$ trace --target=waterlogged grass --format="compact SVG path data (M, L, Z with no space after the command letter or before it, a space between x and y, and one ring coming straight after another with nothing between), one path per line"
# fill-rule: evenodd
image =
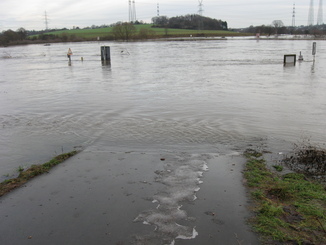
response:
M283 171L283 166L279 165L273 165L273 168L277 171L279 172Z
M59 164L78 153L78 151L71 151L73 152L65 153L61 154L55 157L51 160L50 161L40 165L33 165L29 168L26 170L20 167L18 172L20 172L18 177L6 180L1 183L0 184L0 197L16 188L20 187L24 184L29 180L35 177L44 173L48 173L49 170L55 166Z
M256 231L262 234L264 244L326 244L326 190L324 185L318 183L308 179L305 175L298 173L290 173L282 176L272 172L266 167L265 162L261 153L251 150L247 150L244 155L247 159L246 169L244 174L251 191L252 198L256 201L253 210L256 214L250 221Z

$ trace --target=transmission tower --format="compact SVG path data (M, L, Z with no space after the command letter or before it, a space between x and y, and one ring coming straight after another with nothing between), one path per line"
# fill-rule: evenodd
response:
M48 22L47 13L45 10L45 16L44 14L45 20L45 25L46 29L44 30L48 30Z
M295 25L295 2L293 5L292 19L292 27L296 26Z
M322 25L323 23L323 1L321 0L319 2L319 6L317 20L317 25Z
M199 6L198 4L199 8L198 12L199 16L198 29L201 30L203 29L203 21L202 17L203 13L203 0L198 0L199 4Z
M312 0L310 0L310 4L308 18L308 26L313 25L314 21L314 1Z
M129 8L129 22L131 22L132 18L132 11L131 4L131 0L128 0Z
M203 13L203 3L202 5L203 0L198 0L199 4L199 8L198 13L201 17Z
M134 1L129 0L129 22L135 22L136 20L136 16L135 1L133 0Z
M157 3L157 17L159 17L159 3Z
M133 22L135 22L137 18L136 17L136 12L135 1L133 0Z

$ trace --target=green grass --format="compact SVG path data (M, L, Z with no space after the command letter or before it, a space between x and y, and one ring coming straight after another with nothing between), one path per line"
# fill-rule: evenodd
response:
M250 220L255 230L261 234L263 238L263 243L269 243L272 241L277 241L283 244L293 244L293 240L300 244L306 243L313 244L326 244L326 193L325 186L308 179L302 174L294 173L287 174L283 176L271 172L267 167L261 153L250 150L244 153L247 159L246 168L244 174L251 192L252 197L255 201L255 206L252 208L256 215Z
M279 165L273 165L273 168L277 171L279 172L283 171L283 166Z
M84 38L92 38L103 37L108 36L112 29L113 28L109 27L108 28L90 29L78 29L68 30L56 31L45 33L47 34L60 35L64 34L71 35L76 35L77 37Z
M29 169L25 170L21 167L18 168L19 172L20 172L18 177L6 180L1 183L0 184L0 197L16 188L20 187L24 184L29 180L35 177L44 173L47 173L50 169L59 164L78 153L78 151L71 151L73 152L65 153L61 154L55 157L51 160L50 161L40 165L32 165Z
M150 30L153 34L154 38L157 37L163 37L167 34L169 36L176 37L181 36L181 37L193 35L193 36L198 35L204 34L206 36L237 36L241 35L242 36L246 34L234 32L219 30L189 30L185 29L157 28L153 27L151 24L142 24L140 25L135 25L137 34L142 29ZM89 39L92 38L96 39L98 37L106 37L112 35L112 27L105 27L107 28L89 29L77 29L49 32L45 34L61 35L64 34L71 35L75 35L76 37Z
M24 169L24 167L23 166L19 166L17 169L18 172L22 172Z

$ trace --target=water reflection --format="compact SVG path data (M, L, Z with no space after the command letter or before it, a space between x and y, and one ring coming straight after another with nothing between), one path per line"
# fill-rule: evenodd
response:
M112 73L111 65L102 65L102 78L104 82L108 81L112 78L112 74L111 71Z
M102 60L102 66L107 66L111 67L111 61L109 60Z
M311 67L311 73L315 73L315 59L314 59L312 64Z

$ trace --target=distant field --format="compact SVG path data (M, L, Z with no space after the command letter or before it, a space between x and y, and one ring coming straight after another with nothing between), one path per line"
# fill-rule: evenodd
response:
M108 36L112 29L113 28L109 27L108 28L90 29L80 29L66 30L50 32L49 32L45 34L61 35L65 33L65 34L72 35L76 35L77 37L86 38L92 38Z
M137 32L138 32L142 29L146 29L152 32L154 37L161 37L166 35L171 36L203 35L208 36L242 36L246 34L240 33L228 31L214 30L197 30L177 29L173 29L167 28L169 29L159 28L153 28L151 24L143 24L141 25L135 25ZM108 28L88 29L79 29L59 31L49 32L45 34L61 35L65 33L65 34L70 35L75 35L76 37L88 39L100 37L107 37L112 35L112 27L106 27Z

